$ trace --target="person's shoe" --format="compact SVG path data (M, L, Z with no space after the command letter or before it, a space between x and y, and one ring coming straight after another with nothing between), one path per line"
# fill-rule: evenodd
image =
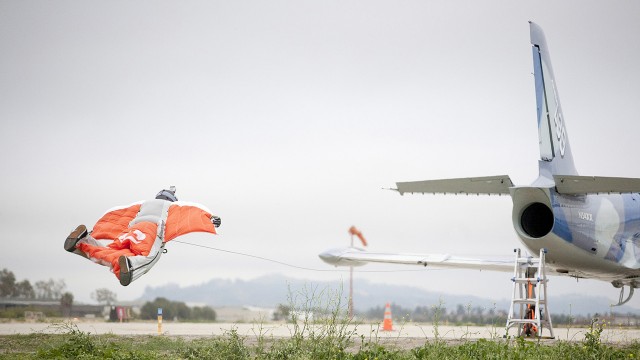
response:
M72 231L65 241L64 245L64 249L68 252L73 252L76 248L77 242L89 234L85 225L80 225L73 231Z
M132 280L132 270L130 266L129 262L126 256L120 256L118 260L120 268L120 275L119 279L120 283L122 286L126 286L130 284Z

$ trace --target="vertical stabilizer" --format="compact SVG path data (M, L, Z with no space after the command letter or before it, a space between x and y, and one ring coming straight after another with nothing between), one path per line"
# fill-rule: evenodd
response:
M530 21L530 33L533 57L539 138L540 154L540 173L551 175L577 175L570 147L565 123L560 103L554 75L550 60L549 52L543 30L536 24Z

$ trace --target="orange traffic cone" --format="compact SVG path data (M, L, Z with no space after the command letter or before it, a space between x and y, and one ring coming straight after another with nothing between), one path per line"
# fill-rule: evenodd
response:
M387 303L385 309L384 315L383 326L382 330L385 331L392 331L393 329L392 321L391 308L389 303Z

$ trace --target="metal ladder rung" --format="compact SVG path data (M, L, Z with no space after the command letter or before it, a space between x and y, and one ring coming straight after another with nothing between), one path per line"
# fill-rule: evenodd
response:
M514 299L512 300L514 303L525 304L534 304L538 301L535 299ZM544 300L540 300L537 302L541 305L545 305L546 303L546 301Z
M526 323L537 323L537 319L519 319L521 320L517 320L517 322ZM540 320L540 322L541 326L548 325L548 321L544 320Z
M515 319L510 322L515 323L526 323L537 324L538 321L535 319Z
M536 284L548 281L546 280L535 278L512 278L511 280L518 283L529 283Z

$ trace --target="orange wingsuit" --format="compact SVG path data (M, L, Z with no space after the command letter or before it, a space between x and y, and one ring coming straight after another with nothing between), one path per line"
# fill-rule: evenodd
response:
M96 246L85 243L78 243L77 248L87 255L90 259L101 264L111 266L116 277L120 278L120 266L117 259L121 256L149 255L152 246L156 238L158 227L157 223L146 221L139 222L129 228L129 223L136 217L143 203L137 203L130 206L109 211L96 223L90 236L97 240L114 240L106 246ZM211 220L212 214L195 204L175 202L169 208L164 230L164 243L172 240L179 236L193 232L205 232L216 234L215 227Z

